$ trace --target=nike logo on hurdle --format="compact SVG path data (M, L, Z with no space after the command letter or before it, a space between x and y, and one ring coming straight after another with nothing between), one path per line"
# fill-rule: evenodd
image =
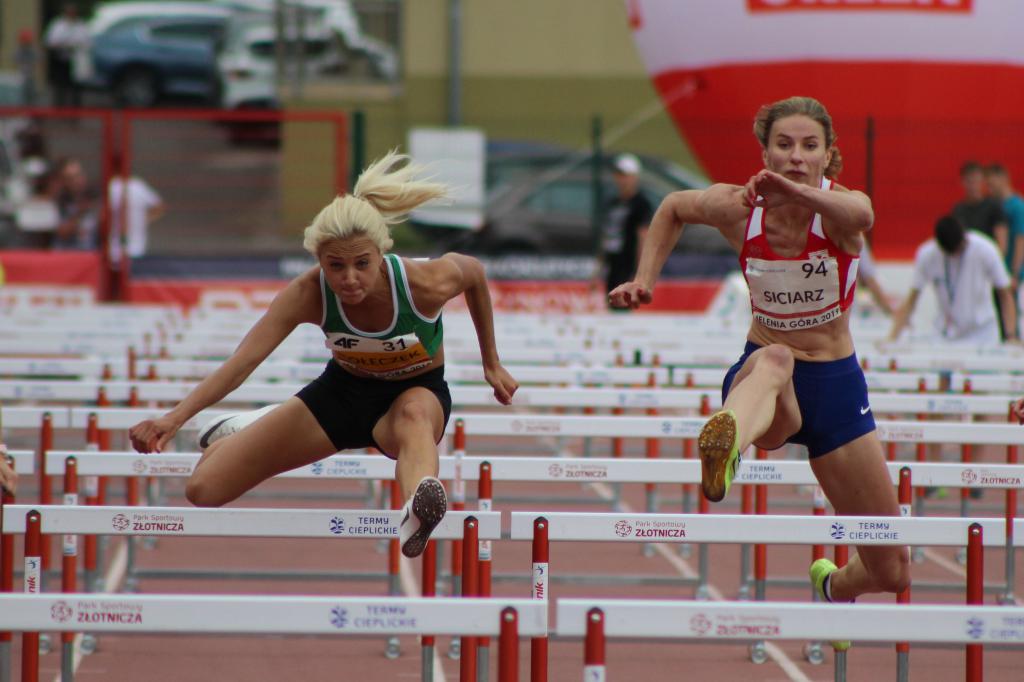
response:
M871 410L871 406L868 406L860 408L860 411L861 415L865 415Z

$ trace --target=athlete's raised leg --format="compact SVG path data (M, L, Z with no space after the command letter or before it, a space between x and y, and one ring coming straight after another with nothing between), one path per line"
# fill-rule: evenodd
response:
M280 473L317 461L334 453L336 449L304 403L295 396L239 431L211 443L204 453L188 481L185 496L196 506L215 507L228 503L263 481Z
M746 360L734 378L722 410L711 417L702 430L697 442L702 462L702 485L705 496L712 501L720 501L728 491L740 455L751 443L766 449L775 449L800 429L802 421L792 381L794 359L790 349L777 343L754 351Z
M425 547L432 531L442 519L447 509L447 502L443 485L437 480L438 464L437 443L443 435L444 413L438 398L427 388L415 387L400 394L373 429L374 440L388 454L397 459L396 476L405 502L400 523L400 540L402 553L409 557L419 556Z

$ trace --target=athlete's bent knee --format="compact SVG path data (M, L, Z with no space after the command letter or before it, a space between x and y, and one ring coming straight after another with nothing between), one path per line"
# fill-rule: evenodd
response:
M195 506L200 507L220 507L228 501L219 492L216 488L198 476L194 475L188 479L186 486L185 494L188 501Z
M406 425L425 425L429 426L430 422L429 412L424 405L418 402L411 401L405 403L400 407L396 416L398 420L402 422Z
M794 358L791 349L781 344L771 344L763 349L758 361L757 369L768 372L781 383L787 381L792 377L794 366Z

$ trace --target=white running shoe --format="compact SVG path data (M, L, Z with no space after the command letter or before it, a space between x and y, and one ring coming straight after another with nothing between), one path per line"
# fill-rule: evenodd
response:
M415 558L423 552L433 530L440 522L446 513L447 503L444 485L435 477L424 477L419 483L414 494L404 505L399 529L401 551L406 557Z
M239 431L251 424L277 407L276 404L251 411L227 414L214 418L201 427L197 435L197 440L199 448L204 450L216 441Z

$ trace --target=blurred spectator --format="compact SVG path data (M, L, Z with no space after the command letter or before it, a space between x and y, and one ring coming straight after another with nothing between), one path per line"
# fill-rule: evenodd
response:
M863 286L867 289L875 303L882 312L888 316L892 316L894 311L891 301L879 282L877 275L877 268L866 240L860 255L857 277L858 284Z
M983 234L996 242L1001 256L1005 258L1008 251L1008 230L1006 218L1000 200L994 197L986 196L986 188L983 167L975 161L967 161L961 166L960 173L961 182L964 192L964 198L953 207L951 214L966 228ZM993 300L997 313L997 318L1004 322L1000 327L1000 333L1005 324L1001 298L993 291Z
M1020 281L1024 262L1024 199L1014 188L1007 169L1000 164L994 163L986 168L985 175L990 193L993 197L1002 202L1002 208L1005 215L1008 227L1007 249L1005 253L1005 262L1015 283Z
M1014 416L1018 419L1018 424L1024 424L1024 398L1020 398L1014 403L1012 408Z
M38 159L44 163L48 156L46 139L41 122L37 119L30 119L16 134L19 158L25 161L32 159Z
M149 223L159 218L165 212L165 206L160 196L142 179L135 176L125 177L123 162L121 156L115 154L113 161L114 173L108 188L108 202L111 218L111 228L109 246L110 262L116 270L119 266L123 255L134 258L144 255L146 249ZM121 227L124 223L128 224L126 230Z
M81 89L73 77L73 65L77 51L87 49L90 41L90 34L86 23L79 17L77 6L71 2L64 5L62 14L51 22L45 33L45 42L47 53L47 71L48 83L52 90L53 105L59 107L67 106L74 107L81 107Z
M991 289L996 290L1005 310L1004 331L1006 340L1017 340L1016 310L1013 301L1011 281L995 243L971 230L967 230L954 216L943 216L935 224L935 237L919 247L915 256L913 281L907 298L894 316L890 339L895 340L905 327L916 305L921 290L929 283L934 287L940 311L934 323L940 340L981 344L996 344L1000 340L999 319L991 302Z
M59 185L59 189L56 200L60 215L60 221L53 247L60 250L91 250L97 248L98 226L98 203L89 183L81 162L74 158L66 158L59 163L56 171Z
M38 158L31 158L25 162L25 170L31 179L31 195L19 205L15 213L15 221L20 233L20 245L26 248L47 249L53 245L57 229L60 224L60 214L55 200L57 179L55 175L49 172L45 162Z
M639 253L653 214L653 209L648 200L638 191L641 166L639 159L633 154L622 154L615 159L613 166L613 177L618 195L606 206L603 228L602 259L605 270L606 293L623 283L631 280L636 270Z
M983 167L975 161L967 161L961 166L960 175L964 196L952 209L951 215L968 229L978 231L997 242L1001 255L1007 252L1007 226L1006 217L1002 209L1000 200L986 195L986 187Z
M21 90L21 103L26 106L34 106L36 102L37 91L36 86L36 72L38 61L38 55L35 43L35 38L31 29L24 28L19 31L17 44L14 51L14 63L21 78L22 83Z

